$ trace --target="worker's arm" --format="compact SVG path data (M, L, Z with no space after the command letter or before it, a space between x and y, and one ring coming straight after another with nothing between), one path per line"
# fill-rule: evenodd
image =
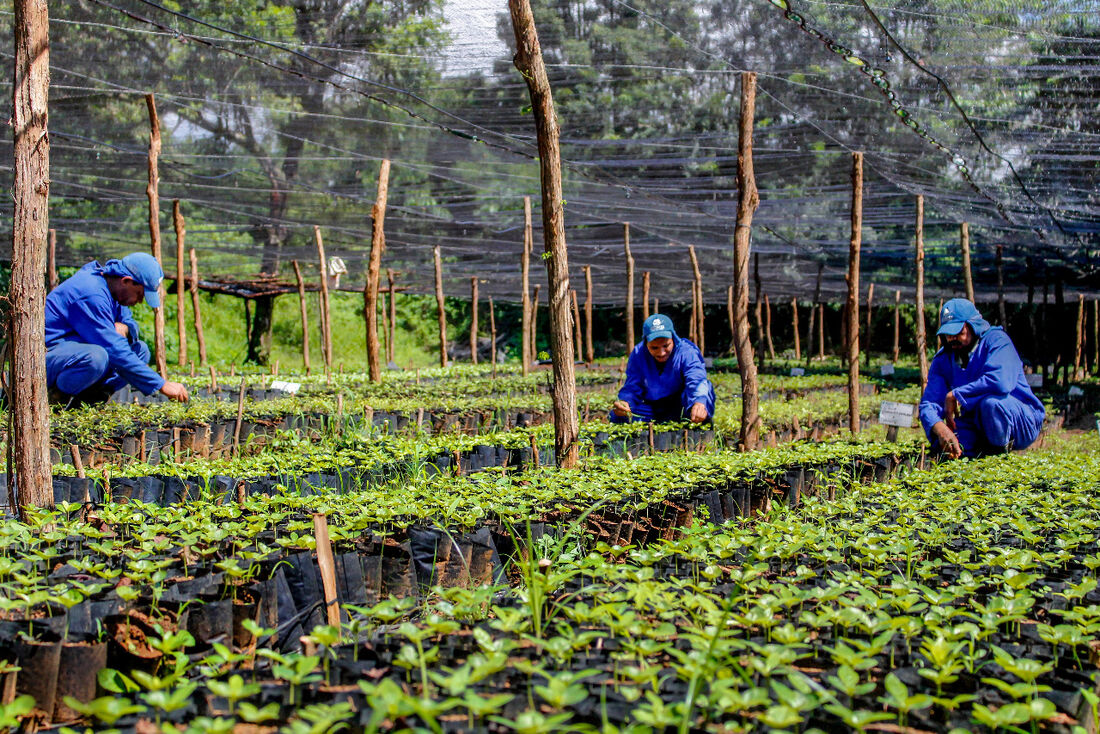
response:
M100 346L106 350L110 364L128 383L146 394L152 394L161 390L166 381L135 355L127 338L119 334L115 327L115 315L110 301L104 297L89 296L72 302L70 306L69 321L83 342Z
M712 393L712 387L707 375L704 359L698 349L689 349L684 365L684 381L685 385L682 397L683 405L690 410L689 417L694 422L701 422L707 418L712 409L710 397Z
M983 339L988 340L988 350L981 376L969 383L956 387L953 392L960 409L966 410L970 404L990 395L1007 395L1014 387L1022 370L1022 363L1009 337L1001 330L989 331Z
M139 327L136 321L133 317L130 309L124 306L120 306L120 316L119 323L122 323L126 328L127 333L124 336L130 344L135 344L139 339Z
M618 393L618 400L626 404L633 410L640 405L644 397L644 375L642 363L643 355L637 350L633 350L628 358L624 383Z
M950 369L949 356L942 352L934 358L930 367L926 385L920 399L919 412L921 423L927 435L932 438L932 427L945 419L945 400L949 389L947 377L945 371Z

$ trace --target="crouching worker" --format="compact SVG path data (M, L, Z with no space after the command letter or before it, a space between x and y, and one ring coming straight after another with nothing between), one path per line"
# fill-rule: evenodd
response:
M129 309L143 298L153 308L159 308L158 288L164 273L154 257L144 253L132 253L121 259L110 259L103 266L93 260L47 295L45 311L46 371L51 402L72 406L106 402L115 391L128 384L148 395L159 392L174 400L187 402L189 395L182 384L165 380L149 367L150 350L138 337L138 327Z
M663 314L653 314L643 324L643 341L633 348L628 358L625 383L619 392L609 417L614 424L635 421L669 422L687 419L695 423L701 423L711 418L715 407L715 392L707 376L704 360L698 347L690 341L677 336L670 319Z
M938 333L942 344L930 366L927 384L921 397L920 416L923 427L934 448L951 458L970 457L1025 448L1035 441L1041 430L1045 409L1026 381L1021 360L1011 340L1001 327L991 327L971 302L965 299L954 299L943 305Z

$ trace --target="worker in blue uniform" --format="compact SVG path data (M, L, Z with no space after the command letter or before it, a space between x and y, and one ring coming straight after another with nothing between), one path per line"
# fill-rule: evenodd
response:
M102 265L95 261L88 263L47 295L45 311L46 375L51 401L71 406L105 402L115 391L128 384L148 395L158 392L173 400L188 401L188 392L182 384L166 380L149 367L150 350L139 338L139 329L129 309L143 298L153 308L160 307L158 289L164 273L155 258L146 253L132 253L120 259L111 259Z
M948 301L941 310L939 334L942 346L933 359L920 404L920 416L923 427L934 447L950 458L971 457L1025 448L1035 441L1042 427L1045 411L1041 402L1032 391L1025 377L1022 362L1010 338L1001 327L992 327L969 300L959 298Z
M669 422L687 419L695 423L701 423L711 418L715 408L715 391L707 376L704 359L698 347L692 342L677 335L670 319L662 314L655 314L646 319L643 326L643 341L634 346L628 358L625 381L612 408L609 418L614 423L637 421Z

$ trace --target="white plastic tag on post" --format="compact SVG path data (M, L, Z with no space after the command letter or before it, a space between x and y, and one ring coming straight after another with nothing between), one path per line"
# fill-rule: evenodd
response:
M1033 388L1038 388L1043 387L1044 382L1042 373L1032 373L1025 375L1028 385Z
M880 375L884 377L894 375L895 371L895 366L891 363L886 363L881 365L880 370Z
M1084 396L1084 390L1080 387L1075 385L1070 387L1068 391L1068 396L1071 398Z
M797 377L804 376L805 372L804 368L797 367L793 367L790 371L790 376Z
M903 427L912 427L917 405L890 401L884 401L880 404L879 423L883 425Z
M277 381L279 380L271 382L270 389L278 390L292 394L296 394L300 388L300 383L295 383L284 381Z

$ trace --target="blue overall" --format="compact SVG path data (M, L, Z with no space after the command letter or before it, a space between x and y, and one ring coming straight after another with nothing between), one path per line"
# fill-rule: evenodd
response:
M980 335L970 354L965 368L948 350L942 349L936 354L930 366L927 384L921 398L920 415L923 428L933 444L938 443L930 431L933 426L944 418L944 400L948 392L953 391L961 413L956 419L956 434L965 456L972 457L986 453L1025 448L1035 441L1042 427L1045 411L1041 402L1032 391L1025 378L1022 363L1009 336L999 327L990 327L986 324L987 331Z
M111 260L102 266L97 262L88 263L47 295L45 310L46 372L48 386L68 395L77 396L90 390L108 395L128 384L147 394L158 392L166 381L149 367L150 350L138 337L139 329L128 308L118 303L111 295L104 275L130 276L119 260ZM129 330L129 337L122 337L115 329L116 322L125 324Z
M698 347L690 341L679 337L673 332L674 350L664 365L658 365L648 350L644 341L637 344L629 354L625 381L617 397L631 406L631 417L620 417L611 412L608 419L615 424L636 421L672 422L686 419L693 404L699 402L704 404L709 418L713 417L715 406L715 394L713 386L707 377L704 359Z

